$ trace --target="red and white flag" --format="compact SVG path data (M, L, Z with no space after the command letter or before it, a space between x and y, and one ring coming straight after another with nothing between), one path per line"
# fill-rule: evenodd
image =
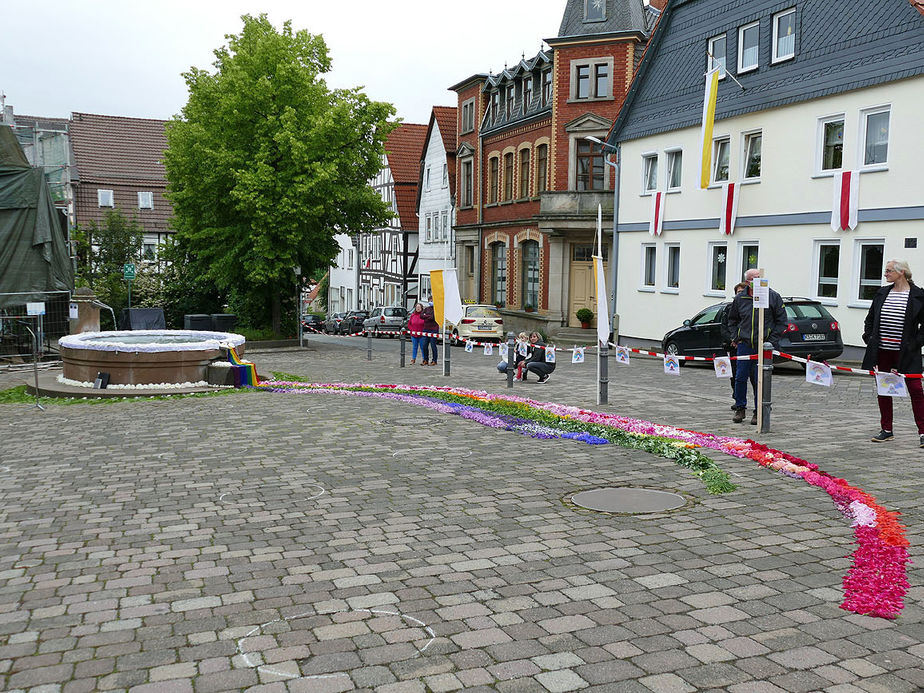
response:
M831 226L834 231L853 230L858 225L858 205L859 171L854 170L834 173L834 181Z
M665 194L662 192L654 192L652 195L652 210L649 231L650 235L655 236L660 236L663 227L664 205L664 200Z
M738 197L738 184L730 182L723 185L723 201L719 224L720 233L727 235L731 235L734 230L737 215Z

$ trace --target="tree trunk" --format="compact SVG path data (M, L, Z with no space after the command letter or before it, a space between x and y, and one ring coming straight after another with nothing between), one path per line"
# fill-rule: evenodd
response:
M281 336L281 315L282 311L281 302L281 296L279 290L277 289L272 292L271 302L272 328L274 334L277 338Z

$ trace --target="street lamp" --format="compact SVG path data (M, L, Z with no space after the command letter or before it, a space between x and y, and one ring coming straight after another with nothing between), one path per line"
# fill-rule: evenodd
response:
M618 221L619 199L620 170L619 165L619 148L590 135L586 135L584 139L598 144L605 150L611 150L617 160L613 162L604 157L604 162L613 169L614 181L613 222L613 234L611 254L612 258L611 295L612 302L611 315L609 316L611 331L615 339L617 339L616 308L618 263Z

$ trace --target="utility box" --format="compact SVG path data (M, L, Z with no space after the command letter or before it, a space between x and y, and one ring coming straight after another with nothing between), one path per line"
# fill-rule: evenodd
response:
M212 319L210 314L188 314L184 316L184 329L188 330L203 331L212 331Z
M235 314L211 314L211 330L223 332L232 332L236 325L237 319Z

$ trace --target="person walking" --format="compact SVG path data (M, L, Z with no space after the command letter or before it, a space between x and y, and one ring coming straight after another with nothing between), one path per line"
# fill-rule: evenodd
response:
M750 269L745 272L744 282L747 286L735 296L728 310L728 329L738 360L735 376L735 413L732 420L735 423L742 423L745 417L747 405L747 387L752 371L756 371L756 361L745 357L757 354L757 350L763 348L763 343L769 341L776 349L786 323L786 315L780 294L773 290L769 290L769 309L765 314L763 335L759 333L759 322L758 309L754 306L753 293L753 280L759 276L759 269ZM755 408L750 423L757 425L756 390L755 386Z
M537 332L533 332L529 335L530 349L526 363L525 368L522 373L522 381L527 382L528 373L535 373L539 376L537 382L541 384L548 382L551 374L555 369L557 363L546 361L546 346L541 337Z
M731 396L734 401L735 395L735 376L737 367L736 348L732 343L733 339L729 330L728 322L730 311L730 304L723 313L721 325L722 347L726 355L731 358L731 373L730 380ZM743 282L739 282L733 289L733 298L744 289L747 288L747 284ZM756 370L752 370L750 379L753 387L755 402L756 400ZM733 411L738 408L734 403L730 406Z
M422 316L423 306L421 302L416 302L413 307L411 314L408 321L407 330L411 332L412 350L412 355L411 364L415 364L417 358L418 350L420 350L424 359L426 359L426 352L421 334L424 330L424 320Z
M888 284L879 289L873 299L864 323L863 339L867 346L862 364L863 369L906 374L922 374L922 360L921 349L924 344L924 290L912 283L912 273L907 263L901 260L894 259L887 262L884 275ZM919 436L919 447L924 448L924 389L920 378L908 378L905 383L911 399L913 413ZM888 396L878 396L881 431L870 440L879 443L893 440L893 398Z
M433 305L431 300L426 307L424 307L421 314L424 321L424 332L429 333L424 339L424 358L423 365L429 365L434 366L438 364L437 341L437 336L440 331L440 326L436 323ZM428 349L429 351L429 362L428 359Z

